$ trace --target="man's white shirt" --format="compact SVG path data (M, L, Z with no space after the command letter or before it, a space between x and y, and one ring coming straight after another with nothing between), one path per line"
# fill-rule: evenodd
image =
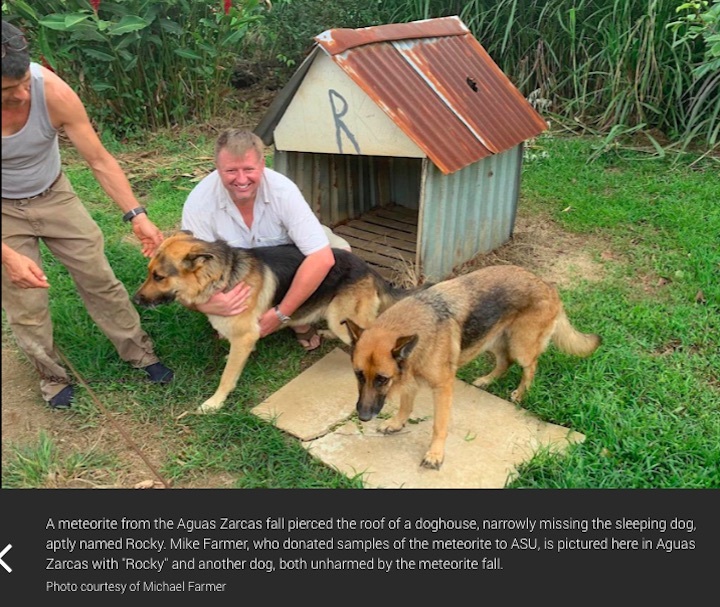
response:
M326 232L304 198L298 187L287 177L269 168L264 168L254 207L253 224L249 229L222 183L217 169L206 177L190 192L183 208L181 228L192 232L195 237L206 241L224 240L234 247L248 248L280 245L294 243L306 257L330 244Z

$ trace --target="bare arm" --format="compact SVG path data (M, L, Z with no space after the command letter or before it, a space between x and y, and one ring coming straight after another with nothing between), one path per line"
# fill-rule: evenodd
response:
M329 245L307 256L298 269L288 291L278 307L283 314L290 316L313 294L325 278L335 263L335 258ZM274 310L270 309L260 318L260 332L263 337L275 331L282 325Z
M140 206L122 169L117 161L103 146L89 119L86 111L79 97L63 80L48 70L44 70L46 99L51 119L56 129L64 128L66 135L89 165L101 187L120 208L123 213ZM162 233L150 220L146 214L140 214L132 220L133 231L141 242L143 255L150 257L163 239Z
M331 248L328 246L306 257L299 267L286 295L278 307L285 315L290 316L312 295L327 275L335 262ZM206 303L195 306L197 310L206 314L212 314L222 316L232 316L240 313L247 309L245 302L249 294L249 288L243 282L226 293L216 293ZM282 325L274 310L270 309L260 319L261 338L278 329Z

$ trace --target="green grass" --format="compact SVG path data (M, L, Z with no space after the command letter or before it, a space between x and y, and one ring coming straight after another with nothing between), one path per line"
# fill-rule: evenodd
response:
M41 431L35 444L29 445L11 445L10 449L13 455L3 467L2 476L4 488L38 488L58 486L66 486L69 482L75 486L94 486L93 471L98 468L112 468L113 462L109 456L91 449L85 452L75 452L64 454L46 433Z
M600 283L588 281L562 293L570 317L581 330L599 333L605 339L601 348L587 360L577 360L550 349L541 360L538 375L524 406L544 419L584 432L588 439L565 458L539 457L523 468L513 487L720 487L720 182L716 164L690 170L686 164L646 160L642 155L605 155L593 164L585 161L592 152L592 142L577 138L544 140L549 158L527 165L523 180L523 205L532 212L548 214L568 231L597 237L623 261L607 266L607 275ZM489 390L505 398L519 378L519 369ZM460 371L466 379L479 375L490 363L482 358Z
M521 206L525 213L549 216L570 232L587 235L590 250L604 270L601 281L582 280L561 292L571 319L580 330L602 334L604 345L587 360L566 356L551 347L541 360L535 382L522 406L544 420L573 428L587 437L563 457L541 454L522 467L511 487L558 488L720 487L720 180L714 160L697 163L654 159L631 153L605 153L589 164L599 139L544 138L535 143L549 154L524 168ZM170 436L182 446L161 466L162 475L179 485L201 472L229 474L237 487L299 487L360 488L360 480L346 478L313 459L294 438L250 414L250 410L335 346L328 343L314 353L305 355L286 331L262 340L250 359L240 383L219 415L174 419L206 399L218 384L228 346L217 338L204 316L174 304L140 312L144 327L154 339L159 357L176 371L177 380L165 389L150 385L118 358L112 347L88 317L64 269L46 255L57 344L105 404L118 415L157 428L158 441ZM175 229L184 200L211 145L192 134L153 138L154 161L132 169L136 191L161 229ZM107 256L131 295L143 281L147 262L132 241L116 207L103 195L85 165L70 163L67 173L106 235ZM102 415L84 389L78 389L78 402L69 414L78 427L99 425ZM47 460L40 449L3 467L3 486L14 484L20 462ZM519 369L515 368L488 390L505 399L518 382ZM486 370L490 362L483 357L460 370L460 377L469 381ZM42 472L22 472L25 481L42 486ZM601 257L604 249L614 252L610 262Z

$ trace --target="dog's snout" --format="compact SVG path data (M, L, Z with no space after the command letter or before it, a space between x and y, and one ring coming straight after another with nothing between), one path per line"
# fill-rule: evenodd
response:
M371 420L380 413L384 405L385 399L385 394L376 394L370 397L361 397L358 401L356 407L358 417L361 421L366 422Z
M138 290L132 298L132 300L136 305L149 308L153 308L162 304L172 303L177 298L174 292L157 293L152 287L152 285L148 288L147 283Z
M364 422L370 421L374 416L372 409L367 407L363 407L359 401L356 406L359 419Z
M135 293L132 299L135 304L140 306L144 306L146 307L150 305L150 300L143 294L141 290L140 290Z

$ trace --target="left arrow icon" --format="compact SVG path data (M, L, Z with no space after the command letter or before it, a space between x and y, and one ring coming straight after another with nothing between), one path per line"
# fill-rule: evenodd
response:
M12 573L12 569L2 560L6 553L12 548L12 544L8 544L0 553L0 564L8 573Z

